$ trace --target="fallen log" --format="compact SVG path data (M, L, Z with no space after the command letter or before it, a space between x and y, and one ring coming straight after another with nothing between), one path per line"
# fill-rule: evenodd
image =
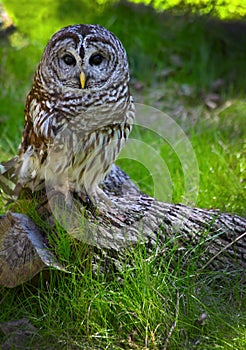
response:
M234 269L243 271L246 266L246 219L239 216L222 213L218 210L208 210L188 207L182 204L171 204L158 201L142 193L124 172L115 165L101 186L108 195L113 203L112 207L101 206L98 210L90 206L84 206L79 200L74 197L72 206L68 207L59 194L47 195L47 200L42 202L37 209L41 216L50 223L54 222L54 217L73 236L82 242L94 247L93 262L94 267L108 265L103 263L103 259L109 261L118 271L126 253L140 243L144 245L149 255L154 251L161 255L165 255L167 247L173 242L184 263L189 260L190 256L198 253L197 247L200 247L199 254L200 269L211 268L218 270L225 270ZM5 215L0 216L0 284L8 287L12 287L29 280L37 273L48 267L63 270L49 248L44 234L26 215L9 212Z

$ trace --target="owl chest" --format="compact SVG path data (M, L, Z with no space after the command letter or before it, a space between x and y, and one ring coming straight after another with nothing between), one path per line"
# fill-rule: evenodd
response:
M73 146L73 152L70 156L70 160L67 165L68 177L70 185L75 191L81 191L82 187L88 186L91 187L98 184L103 180L110 168L110 167L116 159L123 145L125 140L123 136L123 132L120 130L109 129L107 130L101 130L92 133L83 139L78 139Z

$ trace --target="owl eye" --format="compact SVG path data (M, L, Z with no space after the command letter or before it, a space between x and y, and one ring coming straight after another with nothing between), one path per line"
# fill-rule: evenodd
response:
M76 62L76 59L71 54L67 54L62 57L64 58L62 58L65 63L66 64L70 66L73 66L71 65L75 66Z
M100 65L104 58L101 54L97 53L98 54L94 54L90 57L89 61L90 65L96 65L96 66Z

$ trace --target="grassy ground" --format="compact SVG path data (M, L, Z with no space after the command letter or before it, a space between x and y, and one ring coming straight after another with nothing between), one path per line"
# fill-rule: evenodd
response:
M149 258L142 247L137 247L128 258L132 267L125 263L121 272L116 275L102 275L99 271L92 275L91 266L92 252L87 247L82 247L60 228L58 241L50 231L49 235L59 259L72 273L68 274L52 273L49 280L41 277L35 287L29 284L9 290L5 288L0 289L0 301L1 305L0 322L26 318L37 328L37 333L26 339L24 349L244 349L246 345L246 303L243 271L197 272L197 258L192 258L185 271L182 262L175 259L176 247L167 242L163 248L167 255L160 260L154 253ZM128 51L132 73L132 92L137 102L153 106L168 114L185 133L192 146L198 163L199 177L198 196L193 204L199 207L220 209L224 211L245 215L245 134L246 108L244 98L245 54L239 41L244 39L236 24L237 40L232 37L231 30L216 21L184 17L158 16L149 9L124 6L115 9L107 8L86 18L87 22L99 22L114 31L122 40ZM59 14L53 24L44 16L36 23L39 29L47 23L47 33L43 31L39 42L37 32L32 29L32 21L23 20L26 14L24 10L15 12L20 32L10 39L12 45L2 42L0 48L0 161L8 159L16 153L21 136L25 96L30 86L33 73L42 51L43 44L53 31L65 24L79 22L75 2L69 7L71 14L64 10L65 2L61 2ZM135 129L132 136L151 146L163 159L170 174L173 202L187 202L184 184L184 167L172 144L150 132ZM155 184L151 176L151 169L131 160L121 159L117 163L124 168L143 190L154 195ZM2 196L0 202L0 213L7 211ZM30 213L30 205L25 205L22 211ZM0 333L0 339L5 340L4 335ZM52 8L51 13L59 10ZM16 3L10 9L15 10Z

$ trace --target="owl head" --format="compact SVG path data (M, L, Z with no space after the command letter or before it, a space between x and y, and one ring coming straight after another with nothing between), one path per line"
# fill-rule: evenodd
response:
M54 34L45 49L35 78L43 87L47 92L56 94L65 91L73 89L80 91L83 95L83 91L92 91L114 89L122 85L123 82L128 84L129 78L129 71L126 53L120 41L109 31L98 25L73 25L64 28Z

